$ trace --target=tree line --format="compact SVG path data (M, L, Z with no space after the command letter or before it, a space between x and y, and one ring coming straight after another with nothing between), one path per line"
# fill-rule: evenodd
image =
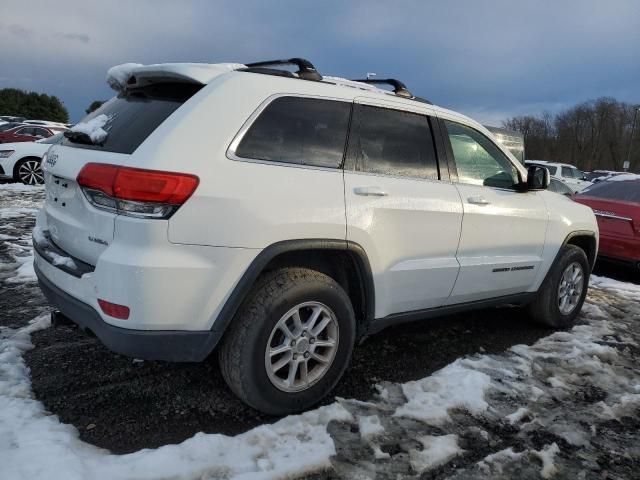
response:
M538 116L529 115L513 117L503 122L504 128L522 133L524 137L526 158L531 159L556 161L572 164L585 171L598 170L613 170L622 171L624 162L629 155L630 171L640 171L640 118L639 105L632 105L606 97L587 101L553 115L547 111ZM632 139L632 130L636 111L637 115L635 133Z
M0 89L0 115L16 116L31 119L46 120L67 123L69 122L69 117L67 109L58 97L50 95L33 92L29 92L13 88Z

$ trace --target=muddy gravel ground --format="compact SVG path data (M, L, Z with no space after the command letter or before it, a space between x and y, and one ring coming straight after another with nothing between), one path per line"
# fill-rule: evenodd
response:
M35 397L62 422L76 426L81 440L117 453L125 453L182 441L199 432L233 435L278 419L265 416L245 406L227 388L220 374L215 355L202 364L178 364L136 361L110 352L97 341L69 324L35 332L32 337L35 348L25 354ZM527 321L525 312L513 307L505 307L393 327L367 339L355 352L350 368L334 393L348 409L361 414L369 409L380 415L376 384L388 385L392 398L403 398L397 384L424 378L459 358L475 354L500 354L519 344L531 345L551 332ZM336 443L337 454L332 461L333 469L308 478L336 478L412 476L408 452L417 450L416 433L433 434L439 430L416 421L399 420L383 415L389 436L379 456L362 442L356 425L331 424L329 430ZM547 429L533 430L530 436L520 439L518 429L510 425L485 423L461 412L456 420L461 446L468 454L445 467L424 472L422 478L475 478L463 475L461 468L507 446L540 449L555 441L573 455L580 451ZM625 417L625 422L611 420L597 428L607 429L601 458L589 459L595 464L587 478L640 478L638 452L628 452L628 444L640 445L640 420L635 416ZM34 209L41 201L44 193L37 191L18 191L0 197L0 202L20 209L9 220L0 220L0 263L12 264L17 256L29 254L28 241L34 221ZM14 282L6 269L0 271L0 325L16 328L50 308L34 282ZM597 388L586 387L574 401L565 398L567 410L584 402L598 402L607 394ZM637 273L606 265L598 268L610 276L620 276L621 280L638 282ZM624 304L625 300L600 292L591 300L606 305ZM640 362L638 349L626 346L630 369L637 369ZM374 466L380 462L389 464L383 470ZM619 440L620 452L606 452L617 448L615 439ZM540 462L532 460L538 473ZM610 307L619 313L624 307ZM562 419L562 410L557 410L558 419ZM363 402L374 400L374 407ZM520 475L523 469L508 474ZM387 460L387 454L398 461Z

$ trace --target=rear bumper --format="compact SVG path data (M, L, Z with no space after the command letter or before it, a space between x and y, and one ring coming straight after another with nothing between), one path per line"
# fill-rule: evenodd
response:
M204 360L213 349L222 335L222 332L210 331L134 330L117 327L106 323L100 316L93 307L73 297L57 287L44 276L36 264L34 268L42 291L49 302L80 327L91 331L108 348L117 353L135 358L150 360L161 360L177 362L196 362Z

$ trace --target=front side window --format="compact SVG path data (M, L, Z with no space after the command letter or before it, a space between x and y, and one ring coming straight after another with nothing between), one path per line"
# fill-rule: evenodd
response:
M34 134L34 129L31 127L27 127L20 129L18 131L14 132L19 135L28 135L33 136Z
M452 150L458 176L458 182L463 183L502 188L513 188L518 182L518 176L517 171L511 162L490 139L473 128L455 122L444 120Z
M424 115L370 106L358 105L354 111L348 153L353 170L388 175L438 179L438 168L429 119Z
M342 164L351 108L351 103L329 100L300 97L280 97L268 105L251 126L242 139L235 152L238 157L277 162L335 168L339 168Z

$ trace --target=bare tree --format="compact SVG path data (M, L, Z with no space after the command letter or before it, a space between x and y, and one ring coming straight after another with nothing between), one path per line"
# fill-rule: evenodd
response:
M621 170L631 140L631 132L634 112L637 107L606 97L584 102L554 115L549 112L543 112L541 116L525 115L511 118L502 123L504 127L522 133L525 139L525 151L529 159L541 159L565 162L586 170L603 169ZM631 169L640 168L640 138L632 144L630 159Z

